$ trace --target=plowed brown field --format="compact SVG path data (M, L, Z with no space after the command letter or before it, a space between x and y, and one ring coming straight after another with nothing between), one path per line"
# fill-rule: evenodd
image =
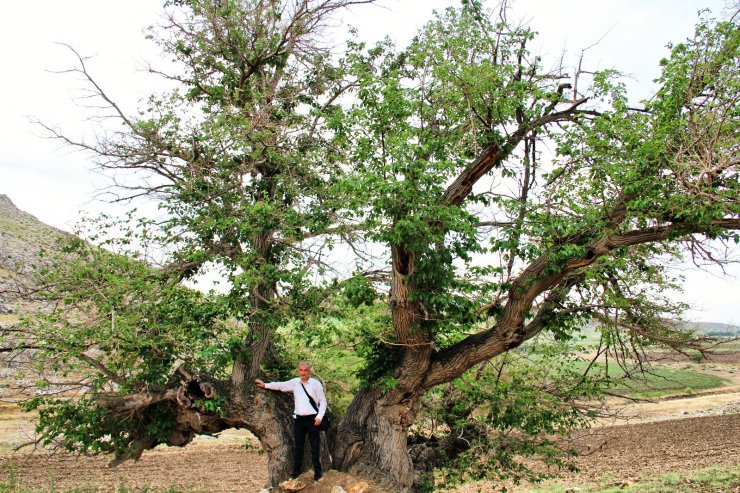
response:
M113 469L106 467L107 459L58 456L47 458L41 454L9 456L4 458L1 471L3 476L12 473L21 484L50 491L77 488L102 491L114 491L123 486L130 489L147 487L150 491L167 489L172 486L195 491L226 492L258 492L266 478L266 456L243 448L242 441L232 438L221 443L217 440L201 441L182 449L160 448L145 454L138 463L127 463ZM575 439L575 445L583 454L579 460L580 473L564 475L560 482L576 484L595 481L609 474L615 481L628 483L656 474L694 469L712 465L740 464L740 413L600 428ZM480 484L462 488L461 492L493 489L493 484Z
M572 485L596 482L607 477L619 485L670 472L688 471L712 465L736 465L740 462L740 375L735 369L717 368L727 378L729 386L702 395L629 406L624 412L631 417L627 424L616 425L605 423L574 438L573 444L581 453L578 463L581 472L563 475L557 482ZM259 492L266 479L266 456L244 446L250 439L242 432L228 432L218 439L199 438L192 444L182 449L161 447L146 453L138 463L127 463L112 469L107 467L108 458L61 455L47 457L41 452L10 454L8 446L11 436L16 443L24 432L30 431L27 418L16 414L12 417L10 409L0 409L0 481L11 475L22 485L48 491L61 491L75 489L102 491L115 491L121 488L160 491L173 487L195 492ZM352 479L332 470L325 480L315 485L310 478L304 493L329 493L333 484L347 485ZM483 482L464 486L457 492L494 491L497 485Z

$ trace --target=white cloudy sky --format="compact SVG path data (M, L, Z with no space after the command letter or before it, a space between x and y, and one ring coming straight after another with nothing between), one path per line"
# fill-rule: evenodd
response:
M4 3L0 20L0 54L3 68L0 83L0 194L9 195L16 205L47 223L69 231L83 210L94 213L104 207L92 197L104 181L90 172L86 155L74 153L43 137L40 128L31 123L34 118L51 123L73 135L90 131L89 114L73 102L83 85L72 75L53 72L74 66L73 54L57 43L67 43L91 59L89 66L106 90L130 112L151 89L151 81L140 71L144 61L156 58L156 48L144 39L142 29L157 22L163 0L30 0ZM690 35L699 9L709 8L717 15L723 14L728 0L570 0L564 3L552 0L514 0L510 19L524 19L539 32L537 51L552 60L564 53L566 62L573 64L583 48L596 44L586 52L586 63L590 69L617 68L633 77L628 81L633 95L638 98L650 95L650 82L658 73L658 60L667 54L666 43L680 41ZM386 34L403 44L435 9L458 4L460 0L380 0L378 6L363 6L346 13L337 21L337 32L344 33L346 24L355 25L366 40L378 39ZM740 268L729 269L731 276L687 270L687 287L682 298L698 308L688 315L695 320L740 323Z

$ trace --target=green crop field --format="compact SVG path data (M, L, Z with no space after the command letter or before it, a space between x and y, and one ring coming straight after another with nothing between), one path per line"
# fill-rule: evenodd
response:
M722 387L727 383L724 379L711 375L704 374L696 371L666 368L657 368L635 380L624 381L615 390L631 397L646 398L661 397L678 394L690 393Z
M599 486L576 486L572 485L564 486L543 486L514 490L518 493L563 493L576 491L581 493L701 493L736 492L740 486L740 465L720 467L711 467L692 472L672 473L664 475L654 479L641 481L631 484L615 481L611 478L604 478Z
M682 394L688 394L722 387L727 383L725 379L712 375L705 374L698 371L665 367L655 367L644 373L633 374L631 378L626 378L624 369L612 364L606 369L601 364L596 370L606 372L611 377L620 381L612 391L622 395L638 398L654 398ZM580 361L573 364L585 369L588 363L584 361Z

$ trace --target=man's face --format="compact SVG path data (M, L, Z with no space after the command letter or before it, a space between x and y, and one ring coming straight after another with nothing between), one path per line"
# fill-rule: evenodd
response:
M299 377L302 379L306 379L310 377L310 369L308 365L299 365L298 370Z

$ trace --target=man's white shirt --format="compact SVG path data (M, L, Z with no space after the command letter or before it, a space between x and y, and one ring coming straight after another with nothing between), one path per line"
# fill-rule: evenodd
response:
M327 408L327 403L322 384L317 380L311 377L303 386L318 406L318 414L311 404L301 385L301 379L297 377L288 381L282 382L273 382L265 383L265 388L267 389L293 393L295 406L294 411L295 415L310 415L317 414L316 418L323 419Z

